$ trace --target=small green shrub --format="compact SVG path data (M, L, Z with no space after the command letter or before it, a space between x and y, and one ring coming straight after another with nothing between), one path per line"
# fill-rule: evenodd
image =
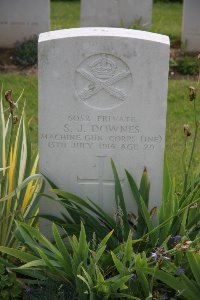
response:
M178 59L177 62L177 67L176 67L179 72L184 75L197 75L198 73L198 66L196 58L192 57L183 57L185 58Z
M21 293L21 287L20 283L17 280L15 273L6 270L6 269L3 264L0 263L0 299L3 300L7 300L16 299Z
M17 64L24 66L29 66L37 64L38 50L37 42L37 38L36 36L28 40L26 40L16 46L14 53L14 57Z
M178 64L176 60L172 58L171 57L169 61L169 65L170 71L172 71L178 67Z

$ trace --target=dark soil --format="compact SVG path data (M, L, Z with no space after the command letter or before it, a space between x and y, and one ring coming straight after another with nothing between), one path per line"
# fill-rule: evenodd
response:
M170 59L174 59L175 60L183 58L186 56L197 57L199 53L195 52L189 53L191 52L184 52L180 47L179 48L177 43L177 47L174 47L170 49ZM184 75L180 73L174 68L173 69L169 71L169 79L175 79L179 80L183 79L188 80L197 80L198 76L199 75Z
M37 66L32 66L24 67L19 65L15 63L13 49L6 49L0 48L0 73L7 74L21 74L26 75L37 74Z

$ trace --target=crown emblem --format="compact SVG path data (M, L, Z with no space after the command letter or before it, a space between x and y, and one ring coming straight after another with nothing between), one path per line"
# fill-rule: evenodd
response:
M110 59L104 56L100 57L102 58L99 58L89 65L91 72L95 77L101 79L105 79L105 80L110 78L113 77L117 69L116 63Z

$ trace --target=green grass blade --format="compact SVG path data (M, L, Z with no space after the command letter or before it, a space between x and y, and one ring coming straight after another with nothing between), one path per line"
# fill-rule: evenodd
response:
M104 221L112 226L111 228L114 228L115 224L112 218L108 215L97 205L90 199L87 200L92 203L92 205L96 207L97 209L94 208L81 198L71 193L66 192L61 190L55 189L53 189L52 192L53 192L64 199L72 201L74 204L83 206L85 208L96 214L99 218L104 220Z
M112 289L115 290L121 289L126 282L130 279L132 275L127 275L122 277L121 277L115 280L115 281L112 285Z
M41 198L41 194L44 190L45 186L45 183L43 179L42 178L38 179L37 180L37 184L35 184L34 193L24 213L23 218L27 223L29 219L33 218L37 214L37 210L39 205L39 202Z
M139 253L134 255L135 261L135 267L137 268L136 272L138 276L138 279L140 283L142 289L144 293L145 297L148 297L151 292L149 283L147 279L147 275L145 274L140 269L140 268L145 267L147 267L147 263L146 254L142 255Z
M95 262L97 265L98 262L102 256L106 248L106 246L102 246L101 248L96 251L95 256Z
M18 269L32 269L36 268L40 269L47 266L47 263L43 260L45 259L39 258L41 259L34 260L27 263L19 267ZM51 265L54 265L54 267L58 267L60 266L56 263L52 261L51 260Z
M19 137L15 140L15 144L14 147L16 147L16 155L14 164L15 164L14 170L13 173L14 183L14 187L16 187L23 181L24 175L24 166L21 165L25 162L24 161L22 158L24 154L24 150L26 151L23 147L25 141L24 140L24 120L22 115L21 117L18 129L16 136Z
M24 128L26 144L27 159L26 164L24 175L25 178L29 176L31 168L31 159L28 159L33 155L31 155L32 153L31 144L29 128L28 123L26 118L24 118Z
M61 252L62 256L70 259L70 257L66 247L61 237L55 224L52 225L52 230L55 242L56 242L56 245L59 251Z
M149 199L150 184L149 180L148 175L146 168L145 167L141 178L141 179L139 192L144 201L144 202L146 205L148 209Z
M28 183L34 180L41 178L41 175L40 174L36 174L34 175L33 175L25 179L19 186L14 189L14 191L13 191L0 199L0 202L3 202L13 197L14 196L24 188L26 187Z
M180 293L187 299L190 300L199 300L200 288L199 288L190 280L184 275L177 277L174 276L168 273L161 270L158 270L150 268L139 268L140 271L145 273L150 274L156 278L156 279L161 281L167 285L171 288Z
M97 250L104 246L106 246L106 244L112 235L113 234L113 230L107 234L100 243Z
M130 231L129 234L128 238L125 244L125 247L123 260L123 264L126 265L126 264L131 262L132 255L133 251L132 242L132 231Z
M139 227L140 228L145 228L147 227L150 234L150 237L152 241L152 245L154 245L155 246L158 239L158 233L156 230L152 232L150 232L154 229L154 225L147 207L141 195L133 178L127 170L126 169L126 173L130 187L132 194L138 206L138 212L141 216L140 221L138 219ZM148 180L146 179L142 179L146 181L145 185L147 186L147 190L149 189ZM139 234L136 236L139 238L140 236L138 235L141 234L143 230L141 229L139 229ZM146 176L146 174L143 174L143 176Z
M77 277L86 284L87 287L89 291L91 290L89 284L85 278L81 275L78 274Z
M139 192L141 196L140 200L142 198L148 210L149 197L150 185L146 168L145 168L142 175L140 183L140 184ZM139 237L143 235L146 229L146 226L144 226L144 220L142 214L142 213L139 209L138 212L138 219L137 232L137 236Z
M37 257L33 255L26 252L23 252L23 251L12 248L1 246L0 245L0 250L1 252L12 256L23 261L27 262L37 259Z
M95 207L96 207L98 213L99 211L98 217L99 215L100 219L102 219L105 223L106 224L110 226L110 229L112 229L116 227L115 221L114 221L112 217L111 217L99 206L92 200L89 197L87 198L90 203L93 203L91 204Z
M6 167L6 163L7 161L5 147L6 147L5 140L6 135L5 128L5 123L4 112L2 100L2 90L1 88L1 93L0 110L0 167L4 168ZM10 135L9 137L9 144L10 142Z
M124 274L124 273L126 269L124 265L117 257L114 253L114 252L111 251L111 255L114 263L117 270L120 274Z
M62 258L61 260L60 260L66 272L70 278L71 279L73 279L73 274L71 262L71 258L63 241L54 223L52 226L53 235L56 243L56 245L61 254Z
M188 261L194 277L196 281L199 286L200 289L200 255L196 253L192 252L188 252L186 253L187 259Z
M92 287L93 283L92 279L88 272L82 267L82 268L84 274L87 279L89 286Z
M127 239L130 230L130 226L128 220L128 216L124 198L120 180L118 175L116 167L113 160L111 158L111 164L114 177L115 185L115 197L117 209L120 213L119 213L121 218L123 222L124 232L124 238ZM122 214L121 212L122 210Z
M96 213L96 210L91 207L86 201L79 197L71 193L67 192L57 189L52 189L52 193L53 192L57 195L67 200L71 200L75 203L79 205L81 205L86 208L95 213Z
M157 243L158 239L158 232L157 230L153 231L156 227L155 228L149 212L148 211L148 210L142 198L140 200L141 204L141 208L142 214L143 216L148 229L149 235L152 242L152 244L154 247Z
M81 221L81 229L79 237L78 247L78 251L79 255L80 256L82 261L84 261L85 265L87 265L87 263L89 247L87 242L85 229L83 224Z
M55 254L53 255L60 257L61 255L57 248L43 235L41 234L39 230L26 224L22 223L21 222L21 227L25 228L28 231L29 235L33 236L42 245L47 249L53 253Z
M144 219L144 216L142 211L141 200L141 195L135 182L133 178L130 173L126 170L125 169L126 174L129 184L133 197L135 200L137 204L138 208L138 219L137 234L137 238L140 238L143 234L146 227L146 223Z

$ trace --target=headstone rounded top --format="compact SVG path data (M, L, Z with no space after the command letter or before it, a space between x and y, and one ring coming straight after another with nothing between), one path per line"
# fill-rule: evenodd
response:
M121 37L137 39L145 40L155 42L166 44L170 44L169 38L168 36L150 32L138 30L120 28L98 27L88 27L84 28L76 28L60 30L51 31L39 34L39 42L40 42L57 39L70 38L76 37L103 36Z

